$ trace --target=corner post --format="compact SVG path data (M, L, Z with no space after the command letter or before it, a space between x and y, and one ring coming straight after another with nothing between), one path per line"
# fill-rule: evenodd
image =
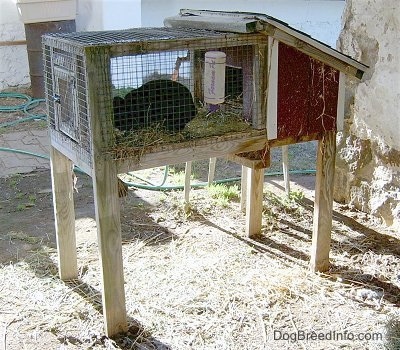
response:
M108 337L127 330L127 320L125 300L122 248L120 213L120 206L118 194L117 168L115 160L107 152L114 144L114 135L111 86L110 57L107 48L86 48L89 101L89 106L92 141L92 175L94 194L98 241L102 276L102 290L103 312L105 323L105 332Z
M76 241L75 230L75 217L73 195L73 164L67 157L51 145L50 151L53 196L53 202L55 221L59 271L59 276L61 280L69 280L78 278L77 261Z
M312 271L318 271L322 272L329 269L329 257L331 237L332 222L333 200L334 177L335 165L336 143L336 131L331 131L325 133L319 141L317 151L317 166L315 192L314 214L312 239L311 258L310 266Z
M246 236L251 237L256 236L261 234L262 222L263 196L264 173L264 169L259 169L247 168L247 184L246 207Z

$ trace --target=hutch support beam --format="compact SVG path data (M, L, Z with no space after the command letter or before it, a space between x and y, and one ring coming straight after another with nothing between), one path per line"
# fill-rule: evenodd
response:
M120 206L118 194L117 174L115 162L101 160L96 162L93 174L93 181L97 230L103 284L102 289L103 309L103 313L105 320L105 330L107 335L113 335L127 330L127 325L125 299L123 269L121 232L120 217Z
M311 253L311 270L323 272L329 269L329 255L331 238L332 218L333 196L335 162L336 144L336 132L332 131L326 133L318 143L317 156L317 168L315 190L314 215L313 224L312 244Z
M247 168L247 176L246 211L246 234L248 237L252 237L260 235L262 226L262 215L263 195L264 173L264 169L257 169Z
M103 151L113 142L111 133L106 132L112 129L111 118L108 118L112 110L111 102L101 97L111 95L110 89L111 83L110 72L100 68L109 66L104 62L110 62L106 50L99 49L100 53L95 50L88 53L87 69L90 99L89 107L94 117L91 122L92 147L93 151L92 162L92 175L98 240L102 277L102 295L103 313L105 321L105 333L109 336L128 330L125 300L120 214L120 206L118 194L118 188L117 167L115 161ZM110 80L109 86L100 83L99 72L105 75L101 78Z
M53 202L55 218L56 236L58 253L59 275L61 280L69 280L78 278L76 245L75 226L75 217L73 195L73 165L71 161L54 147L50 147L53 196Z

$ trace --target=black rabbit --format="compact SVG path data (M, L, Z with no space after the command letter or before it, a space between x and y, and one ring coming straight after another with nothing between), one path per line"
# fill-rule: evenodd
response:
M196 110L191 93L183 84L171 80L163 79L148 81L140 87L129 92L123 100L120 96L113 99L115 127L122 131L137 130L137 129L150 127L159 124L169 131L176 132L182 130L188 122L194 118L196 114Z

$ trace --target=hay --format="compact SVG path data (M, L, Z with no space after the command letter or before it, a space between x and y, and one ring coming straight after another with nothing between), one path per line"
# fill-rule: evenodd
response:
M198 138L223 135L231 133L250 131L251 129L251 125L242 119L241 105L237 102L231 102L225 104L218 110L214 112L210 112L204 107L200 108L195 118L186 125L185 129L191 138Z
M252 130L251 125L242 119L241 114L241 104L237 101L228 101L221 109L214 112L210 112L203 106L199 107L197 115L188 123L182 131L178 132L169 132L161 123L157 123L148 127L128 132L122 132L117 129L115 131L115 146L110 151L114 156L115 159L133 158L139 160L142 154L163 145L172 144L177 144L182 142L233 134L240 133Z
M229 207L210 206L210 196L205 188L192 192L192 214L183 218L181 211L182 193L170 192L166 201L158 201L158 193L137 190L122 201L123 253L126 302L130 328L129 332L112 340L104 336L101 308L101 283L95 225L77 221L79 280L65 284L57 278L57 255L54 249L42 247L20 262L1 265L0 271L0 324L6 331L7 350L20 350L22 343L25 348L55 349L61 347L65 349L266 349L335 349L339 347L357 349L382 349L385 341L344 341L292 342L273 340L274 331L293 333L297 330L308 332L351 332L355 334L370 332L387 332L394 344L399 335L396 277L400 266L400 260L396 252L398 241L395 235L387 234L343 221L334 221L332 269L328 274L313 274L308 269L312 210L303 203L296 203L302 215L294 215L295 211L282 200L275 199L270 203L270 193L266 192L264 207L274 210L276 224L270 229L264 225L264 235L257 240L247 238L244 234L245 221L237 203L230 203ZM24 233L7 237L15 244L27 242ZM283 192L278 192L276 198L284 197Z

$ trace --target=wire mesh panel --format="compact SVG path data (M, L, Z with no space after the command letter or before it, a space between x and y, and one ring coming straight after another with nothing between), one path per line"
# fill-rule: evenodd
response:
M90 165L91 146L94 142L90 124L94 119L101 124L102 146L105 153L113 152L115 157L125 158L137 152L156 152L159 147L172 146L172 148L186 147L191 144L220 142L222 136L233 137L264 128L265 118L262 108L264 85L264 73L261 68L265 52L264 38L257 34L238 34L199 30L163 28L142 28L123 31L74 33L44 36L44 51L46 63L46 88L52 138L66 141L73 153L80 152L76 157Z
M44 57L45 85L47 106L52 140L56 143L64 146L71 152L76 155L75 163L85 165L91 165L91 145L89 119L87 97L87 87L84 56L84 52L71 45L61 44L57 46L52 46L44 44L43 47Z

